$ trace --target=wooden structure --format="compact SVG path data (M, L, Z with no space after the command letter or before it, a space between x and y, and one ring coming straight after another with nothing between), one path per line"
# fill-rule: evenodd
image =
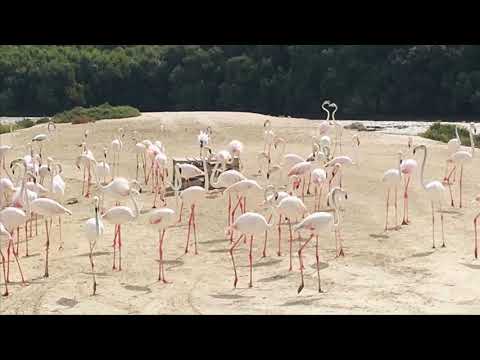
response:
M188 163L197 167L203 171L203 161L199 158L173 158L173 179L172 183L175 184L175 179L176 175L175 168L176 164L184 164ZM205 179L203 175L190 179L189 186L193 186L195 185L205 187L204 181ZM239 171L239 158L234 156L232 163L226 165L226 170L235 170ZM210 179L211 173L217 162L215 161L207 161L207 170ZM186 180L182 179L182 185L181 190L184 190L187 186ZM222 167L221 164L218 168L220 174L222 171ZM214 189L213 188L210 184L210 189Z

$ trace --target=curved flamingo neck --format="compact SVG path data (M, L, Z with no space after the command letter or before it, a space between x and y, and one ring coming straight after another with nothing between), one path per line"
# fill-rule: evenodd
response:
M458 130L458 125L456 125L455 128L456 139L458 140L461 145L460 135L459 137Z
M473 159L475 148L474 139L472 131L472 129L470 126L469 130L469 134L471 145L471 155Z
M424 172L427 156L427 150L426 146L422 145L419 147L424 150L424 153L422 161L420 176L420 181L422 186L425 191L426 189L426 188L424 180Z
M324 106L326 105L322 105L322 109L327 112L327 117L326 121L329 121L330 119L330 111Z
M138 218L139 214L139 210L137 202L132 192L131 195L130 194L134 207L134 219Z

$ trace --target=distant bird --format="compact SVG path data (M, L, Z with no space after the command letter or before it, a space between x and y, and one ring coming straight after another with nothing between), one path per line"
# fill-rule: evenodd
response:
M87 238L89 242L89 256L92 274L93 280L93 291L92 295L96 294L97 283L96 282L95 271L93 257L93 252L96 245L99 240L103 238L104 230L104 226L102 221L99 215L99 198L96 196L94 196L94 217L87 220L85 224L85 233Z
M453 155L455 153L460 150L462 144L461 143L461 139L458 132L458 124L456 124L455 127L455 138L452 139L448 141L447 145L449 157ZM445 170L444 181L445 184L448 180L448 176L449 164L452 163L447 161ZM454 178L453 181L455 181L456 170L453 170L453 174Z
M330 112L326 106L331 104L330 100L325 100L322 104L322 106L321 106L324 111L327 112L327 119L321 122L320 123L317 129L318 129L318 133L321 137L321 135L325 135L330 129L331 125L330 118Z
M31 141L33 142L37 142L40 144L39 149L39 154L41 158L42 156L42 146L44 141L48 139L48 135L44 134L39 134L35 136L34 136Z
M327 175L326 171L322 168L315 168L311 173L311 181L313 184L315 190L315 194L314 211L316 211L320 210L322 197L322 191L324 188L327 182Z
M112 172L114 176L118 176L119 174L120 160L120 154L122 150L123 146L122 138L123 139L125 135L123 128L119 128L118 131L118 135L116 135L114 139L111 143L111 148L113 153Z
M343 127L340 122L336 121L335 116L336 111L337 113L338 107L335 103L331 103L330 106L335 108L331 115L332 117L332 121L335 127L335 144L333 152L333 154L335 154L337 146L338 145L340 149L340 153L342 153L342 141Z
M165 239L165 235L166 229L175 223L175 211L169 208L159 208L161 209L156 209L151 212L149 218L149 224L153 226L158 229L159 237L159 270L158 281L162 281L164 283L168 283L165 277L164 263L163 256L163 243Z
M144 173L145 178L146 176L146 161L145 154L147 146L144 143L140 142L138 131L134 131L133 139L135 143L134 149L136 156L136 178L135 178L138 182L138 177L140 165L140 161L142 164L143 171Z
M103 182L100 183L104 185L107 181L107 178L111 178L111 172L110 167L107 161L107 151L108 151L106 147L104 147L103 156L103 161L97 162L96 161L95 171L96 181L99 181L99 179L103 179Z
M442 243L443 241L442 247L445 247L444 228L444 219L442 209L442 205L446 191L445 188L440 181L433 181L426 183L424 181L424 172L427 156L427 149L425 145L419 145L414 148L413 153L414 154L419 150L423 150L424 152L421 168L420 176L421 178L421 185L425 191L426 197L430 200L431 204L432 214L432 234L433 248L435 248L435 216L434 207L436 204L439 208L441 215Z
M229 151L233 158L238 157L239 161L239 169L241 170L243 169L243 165L241 159L241 154L243 151L244 147L243 143L237 140L232 140L228 145L227 150Z
M229 250L234 270L234 288L237 285L238 279L233 252L240 242L241 239L250 236L249 251L249 256L248 254L249 262L250 276L249 287L253 287L253 258L252 253L254 236L264 234L268 229L272 228L273 224L269 224L261 214L249 212L246 212L237 218L231 226L227 228L227 233L239 232L241 235L238 240L235 241Z
M409 225L408 202L408 188L412 177L415 173L418 167L417 161L413 159L409 158L409 159L402 160L401 171L404 176L405 187L404 190L404 207L402 225ZM413 144L413 140L410 136L408 140L408 144L409 152Z
M359 166L358 151L358 149L360 145L360 141L358 135L353 135L352 138L352 145L354 152L354 159L348 156L338 156L334 158L325 164L325 168L332 167L336 164L339 164L343 166L341 167L352 166ZM339 181L340 187L342 187L342 177L340 174ZM332 173L332 177L333 179L333 175Z
M139 217L140 211L136 200L134 196L139 196L139 192L134 189L131 189L129 195L132 201L134 206L134 210L126 206L115 206L111 208L102 215L102 219L108 223L115 225L115 231L113 243L114 252L112 269L115 270L116 268L116 248L118 247L119 256L118 269L120 271L122 270L121 261L122 260L121 253L122 244L121 237L121 225L124 225L135 220Z
M82 185L82 196L89 197L90 195L91 176L91 172L92 168L96 167L97 162L91 153L85 152L76 158L75 165L80 171L82 166L84 169L83 173L84 173Z
M298 252L300 262L301 278L301 283L297 291L299 293L304 289L304 281L302 251L312 239L315 235L316 239L316 259L318 282L318 291L322 292L320 278L319 245L318 240L320 235L331 233L332 230L335 230L336 240L336 244L339 242L338 235L340 220L338 212L337 196L344 196L346 200L348 197L347 192L337 187L332 189L329 194L335 211L334 215L326 212L316 212L308 216L297 225L294 227L294 231L305 231L309 233L310 237L301 247ZM343 250L340 241L340 251L339 253L337 247L337 256L343 255Z

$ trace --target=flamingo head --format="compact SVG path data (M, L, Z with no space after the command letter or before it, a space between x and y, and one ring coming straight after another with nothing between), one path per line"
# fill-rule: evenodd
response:
M413 139L414 138L410 137L408 139L408 148L411 149L413 145Z
M330 100L326 100L322 103L322 107L326 107L325 106L330 104L332 102Z
M209 136L207 132L201 131L200 130L200 134L197 137L198 141L200 145L200 148L202 148L207 145L208 145L209 140Z

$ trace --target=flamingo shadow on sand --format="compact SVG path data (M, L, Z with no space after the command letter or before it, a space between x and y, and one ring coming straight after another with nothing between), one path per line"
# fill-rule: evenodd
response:
M369 234L370 237L376 239L389 239L390 237L388 235L382 234Z
M465 266L471 269L478 270L480 270L480 265L477 265L465 263L461 263L461 265Z
M410 256L412 257L426 257L431 255L435 253L435 251L428 251L426 252L417 253L412 255Z
M67 307L68 308L72 308L78 304L80 303L76 300L63 297L56 301L56 304Z

